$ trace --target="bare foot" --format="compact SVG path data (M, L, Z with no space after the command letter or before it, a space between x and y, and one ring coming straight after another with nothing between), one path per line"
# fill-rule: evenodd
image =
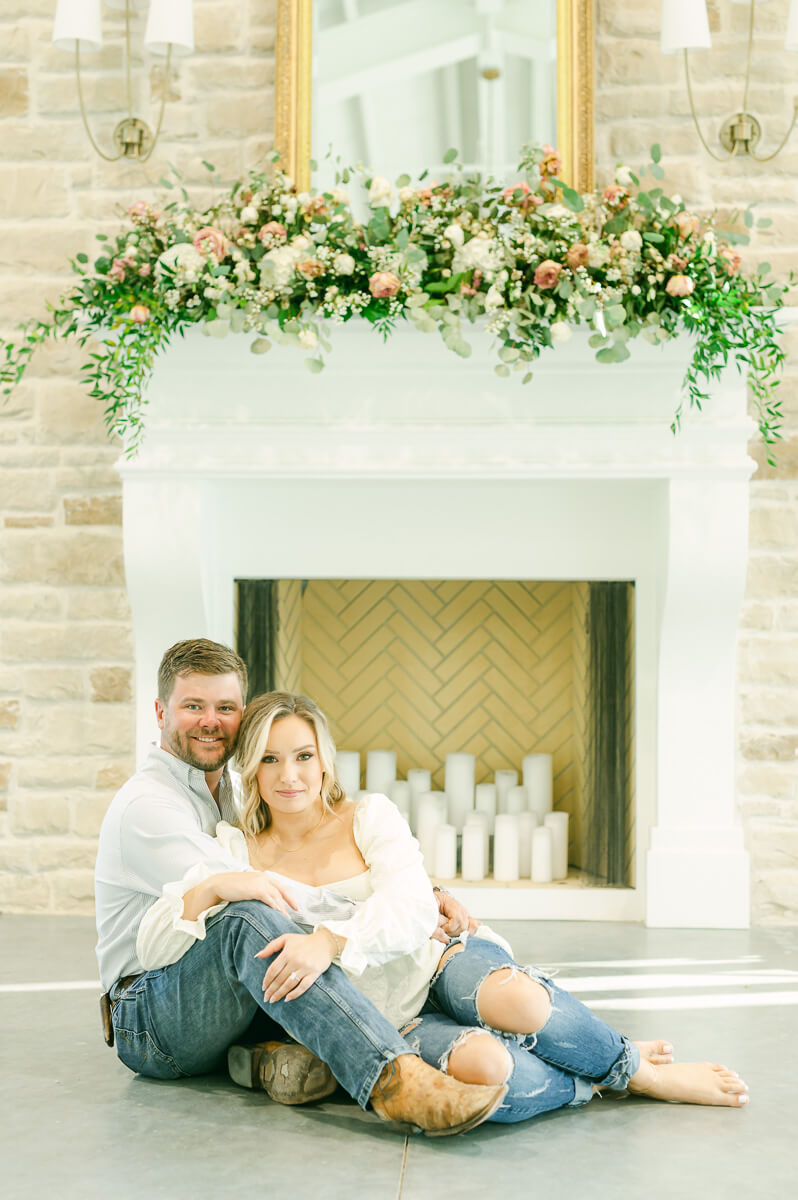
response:
M628 1092L658 1099L708 1105L739 1107L746 1105L749 1099L747 1086L736 1073L720 1064L701 1063L655 1064L643 1060L639 1069L628 1083Z
M641 1059L656 1064L669 1064L674 1061L673 1048L671 1044L666 1041L660 1039L651 1041L637 1041L633 1043L640 1051Z

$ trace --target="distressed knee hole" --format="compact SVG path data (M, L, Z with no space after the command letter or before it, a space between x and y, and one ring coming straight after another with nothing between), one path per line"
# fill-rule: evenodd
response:
M491 1034L473 1030L464 1032L450 1051L445 1068L447 1073L462 1082L471 1084L496 1085L505 1083L511 1074L513 1067L512 1057L500 1040Z
M551 1014L551 997L545 986L528 975L523 968L514 965L493 970L482 982L476 997L479 1017L489 1027L506 1032L521 1034L531 1034L541 1031Z
M446 948L439 962L437 973L438 975L452 956L457 953L461 952L466 948L462 942L458 942Z

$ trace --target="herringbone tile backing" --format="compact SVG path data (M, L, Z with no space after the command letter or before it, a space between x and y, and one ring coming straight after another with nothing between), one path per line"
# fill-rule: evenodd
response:
M584 704L586 653L583 585L559 582L374 580L310 580L302 591L298 581L280 581L280 623L276 655L280 686L297 687L318 701L328 717L338 747L365 752L380 748L396 750L399 776L414 766L431 768L434 787L443 789L445 754L460 751L476 754L476 781L488 780L499 767L520 768L524 754L538 751L553 754L555 807L571 812L571 863L580 866L581 765L585 728Z

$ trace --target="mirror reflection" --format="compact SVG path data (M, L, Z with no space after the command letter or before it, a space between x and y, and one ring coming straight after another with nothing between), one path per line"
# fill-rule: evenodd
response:
M454 146L467 169L485 171L501 178L514 177L520 147L529 141L557 144L557 0L314 0L312 154L319 168L314 180L323 187L335 168L326 156L329 148L345 165L361 163L393 179L403 171L415 176L425 168L442 171L445 151Z

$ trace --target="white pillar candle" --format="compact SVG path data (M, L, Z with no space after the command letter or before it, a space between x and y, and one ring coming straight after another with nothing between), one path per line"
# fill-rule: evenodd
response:
M446 754L445 767L445 790L448 798L450 819L459 831L463 828L467 814L474 808L475 779L475 756L467 753Z
M519 877L528 880L531 876L532 854L532 837L537 824L536 814L529 812L522 812L518 815L519 837Z
M523 782L528 791L530 811L536 812L542 821L546 813L552 811L553 803L553 758L551 754L529 754L523 758Z
M426 869L429 874L434 874L435 831L438 826L446 823L446 800L445 793L432 791L423 793L419 796L418 809L418 822L417 837L424 860Z
M478 881L484 879L486 872L487 846L487 834L483 824L467 822L463 829L462 840L462 858L461 873L463 881Z
M546 826L542 826L533 830L532 837L532 847L531 878L533 883L550 883L552 879L552 829Z
M480 827L483 831L483 853L484 857L483 866L483 874L487 875L489 866L489 851L492 822L488 814L480 811L475 810L468 814L463 831L463 835L465 835L465 829L472 827Z
M517 816L510 814L498 814L496 820L494 842L494 866L493 875L495 880L501 882L508 882L518 880L519 876L519 839L518 820Z
M475 786L475 810L484 814L488 821L488 836L493 833L496 813L497 793L496 783L482 783Z
M405 818L409 821L410 813L411 790L408 781L396 780L390 785L388 794L390 798Z
M528 810L528 793L526 788L522 785L510 788L506 794L505 805L505 810L507 813L517 815Z
M454 879L456 875L457 853L457 831L454 825L448 824L440 824L435 827L434 875L439 878L447 880Z
M361 761L359 752L353 751L338 750L336 754L336 772L339 782L347 795L351 798L355 797L360 788Z
M552 876L554 880L566 878L568 873L568 812L551 812L544 817L544 826L551 829L553 846L552 855Z
M518 771L509 769L502 769L496 771L494 775L497 792L497 803L496 810L497 814L503 814L507 812L506 801L509 790L518 785Z
M366 790L371 793L381 793L387 795L390 784L396 780L396 755L394 751L380 750L372 750L367 753L366 776Z
M411 795L410 806L410 824L413 832L417 834L418 824L418 801L421 794L431 789L431 773L428 769L412 768L407 771L407 781L410 786Z

